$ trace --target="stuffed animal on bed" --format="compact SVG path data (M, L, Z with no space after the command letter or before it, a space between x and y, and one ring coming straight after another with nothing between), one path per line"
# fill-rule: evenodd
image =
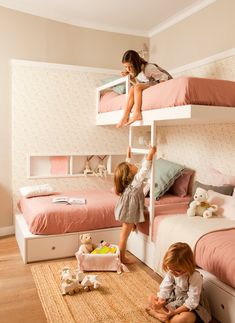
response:
M80 238L81 244L78 251L81 253L86 253L84 254L90 253L97 247L92 243L92 239L90 235L90 234L85 233L87 234L84 234L80 235Z
M208 195L206 190L199 187L198 187L194 195L194 200L191 202L187 211L187 215L191 217L196 216L203 216L204 218L208 218L212 217L213 213L217 211L218 210L218 206L217 205L213 205L209 203L208 204L207 198L208 200Z

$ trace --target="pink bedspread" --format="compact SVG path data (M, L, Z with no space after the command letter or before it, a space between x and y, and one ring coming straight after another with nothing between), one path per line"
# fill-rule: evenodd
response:
M21 198L18 204L20 210L23 214L29 227L30 232L34 234L42 234L47 235L100 229L120 226L122 224L114 219L114 209L118 196L109 190L99 191L88 191L64 192L60 194L54 195L31 198ZM185 213L190 197L181 198L170 194L166 194L157 201L155 205L155 216L160 215L176 213ZM58 195L76 197L83 197L87 199L87 205L68 205L51 203L54 197ZM146 222L139 225L139 230L147 234L148 234L148 212L146 212ZM149 199L146 199L146 205L149 205Z
M209 233L205 235L199 239L196 245L195 252L196 262L198 266L207 271L213 274L217 277L223 282L235 288L235 229L229 229L231 230L226 230Z
M143 97L142 110L148 110L167 107L171 107L185 105L189 104L217 106L235 107L235 82L231 81L210 79L190 77L182 77L174 79L153 86L143 91ZM108 92L100 99L99 112L108 112L123 109L126 101L125 95L119 95L113 92Z
M91 230L115 227L120 226L120 222L116 221L114 215L114 206L118 197L110 191L99 191L88 191L64 192L60 194L30 198L21 198L19 205L20 210L23 214L29 227L30 232L34 234L39 234L48 235ZM87 199L87 204L83 205L75 205L58 204L52 203L52 199L56 196L60 196L83 197Z

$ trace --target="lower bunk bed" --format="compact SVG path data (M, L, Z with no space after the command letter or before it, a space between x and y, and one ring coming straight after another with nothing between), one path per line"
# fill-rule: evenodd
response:
M15 224L15 234L24 263L26 263L43 260L61 258L73 256L78 249L80 244L80 234L86 233L90 233L92 237L93 243L98 244L102 239L117 244L119 239L121 223L115 220L114 213L114 209L118 196L110 190L65 192L53 195L28 198L22 197L18 204L19 209L21 213L16 215ZM168 214L172 214L176 208L183 214L187 207L190 197L180 198L171 194L167 194L159 200L155 202L155 215ZM70 197L82 197L86 199L86 204L82 205L77 205L57 204L52 202L55 197L65 196ZM148 224L148 211L146 211L146 224L142 224L139 229L144 232L147 232ZM150 200L146 197L146 206Z
M234 274L235 270L235 260L234 256L235 244L235 225L234 221L224 218L218 218L214 217L209 219L198 217L191 218L184 214L175 214L170 216L161 215L154 220L153 229L154 234L151 239L148 235L141 233L133 233L128 241L128 250L134 254L149 266L161 276L164 276L161 266L163 257L166 251L171 244L179 241L188 243L194 251L196 262L199 270L202 274L204 278L204 288L211 306L213 316L222 323L235 323L235 309L235 278Z

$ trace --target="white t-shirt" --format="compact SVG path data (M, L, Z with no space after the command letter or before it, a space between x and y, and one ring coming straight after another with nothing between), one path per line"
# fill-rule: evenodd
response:
M188 278L185 274L178 277L174 276L171 272L168 272L160 285L160 290L157 295L159 297L163 299L168 299L174 290L175 297L180 296L186 295L184 305L190 310L195 309L199 305L201 290L202 292L202 287L203 279L201 275L198 271L194 271L192 275Z
M145 66L144 71L141 71L136 77L137 81L141 83L147 83L151 81L165 81L169 79L169 75L161 71L156 65L149 63Z

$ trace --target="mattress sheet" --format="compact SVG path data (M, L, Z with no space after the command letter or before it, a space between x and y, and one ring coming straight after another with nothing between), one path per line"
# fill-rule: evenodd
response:
M105 190L99 191L96 190L92 191L64 192L60 194L30 198L21 198L18 204L20 210L23 214L26 221L29 227L30 232L34 234L42 234L47 235L100 229L121 226L120 222L115 220L114 213L115 206L118 196L110 190ZM170 194L166 194L157 201L155 207L155 215L167 214L169 212L174 212L176 208L181 206L182 203L187 204L190 198L181 198ZM52 199L57 196L80 197L86 198L87 202L85 205L74 205L58 204L52 203ZM146 212L146 223L141 224L140 230L144 232L148 233L148 212ZM146 205L149 206L149 199L146 199Z
M199 239L196 245L195 250L195 256L197 265L203 269L213 274L217 277L223 282L235 288L235 232L235 228L233 229L213 232L205 235Z
M143 91L142 111L147 110L185 105L191 104L198 105L223 106L228 107L235 107L235 82L231 81L189 77L181 77L166 81L150 87ZM126 102L125 95L119 95L109 91L100 98L99 112L108 112L123 109Z

